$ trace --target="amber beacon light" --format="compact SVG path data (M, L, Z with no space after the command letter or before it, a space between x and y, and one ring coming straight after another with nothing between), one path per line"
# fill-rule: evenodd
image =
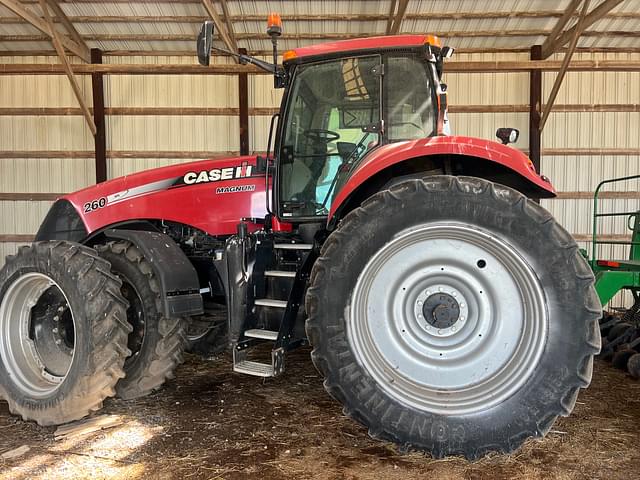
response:
M267 20L267 33L271 36L280 36L282 33L282 22L280 14L276 13L270 13Z

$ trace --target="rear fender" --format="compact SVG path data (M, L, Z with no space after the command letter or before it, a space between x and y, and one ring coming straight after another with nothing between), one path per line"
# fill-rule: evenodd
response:
M491 141L476 138L456 136L441 136L385 145L371 152L370 156L354 171L336 197L332 204L328 219L330 229L344 215L393 179L402 176L417 178L436 172L458 175L474 176L497 182L516 189L533 198L548 198L555 197L555 190L547 178L537 173L530 159L519 150ZM450 165L451 171L446 170Z

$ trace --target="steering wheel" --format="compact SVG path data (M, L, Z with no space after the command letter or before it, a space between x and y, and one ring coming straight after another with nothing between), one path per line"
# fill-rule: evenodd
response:
M337 133L329 130L323 129L311 129L304 131L304 135L308 138L315 142L327 144L336 140L340 138L340 135Z

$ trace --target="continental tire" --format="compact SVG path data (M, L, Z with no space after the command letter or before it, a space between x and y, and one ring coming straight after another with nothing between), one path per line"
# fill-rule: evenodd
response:
M60 241L38 243L20 248L16 255L7 257L5 266L0 271L0 397L6 400L12 413L42 425L55 425L77 420L101 408L104 399L115 394L114 385L124 376L123 365L130 352L127 348L127 336L131 329L126 320L127 303L120 293L121 281L110 272L110 264L98 256L94 250L75 243Z
M186 344L186 321L182 318L169 318L162 314L162 298L159 283L149 262L135 245L127 241L114 241L96 247L99 254L111 264L112 272L122 280L121 292L130 305L127 311L127 320L133 328L128 341L128 347L132 353L125 363L124 368L126 375L116 386L117 395L124 399L132 399L144 396L159 388L166 380L173 377L175 368L183 361L183 354Z
M546 210L512 189L477 178L440 176L404 182L376 194L346 216L324 244L312 272L306 300L308 337L313 347L312 360L325 378L325 389L344 406L345 413L368 427L371 437L393 441L403 449L427 450L435 457L460 454L471 460L493 451L512 452L528 438L544 436L559 415L570 415L579 391L590 384L594 354L601 348L598 321L602 310L594 288L594 277L573 239Z

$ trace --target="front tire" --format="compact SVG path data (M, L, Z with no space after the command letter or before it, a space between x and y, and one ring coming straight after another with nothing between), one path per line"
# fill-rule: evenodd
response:
M128 345L132 353L125 363L124 368L126 376L116 386L117 395L124 399L133 399L145 396L161 387L167 379L173 378L175 369L183 360L183 353L186 346L186 319L167 317L162 314L162 300L160 286L149 261L143 255L139 248L127 241L113 241L96 247L101 257L110 262L113 273L122 280L121 292L130 305L127 311L127 319L133 329L129 336Z
M121 280L111 274L108 262L100 258L94 250L71 242L52 241L38 243L20 248L17 255L7 257L6 263L0 272L0 396L7 401L11 412L41 425L56 425L80 419L92 412L101 409L104 398L115 395L115 383L124 376L123 365L130 352L127 348L127 335L131 329L126 320L126 301L120 293Z
M543 209L514 190L477 178L440 176L404 182L372 196L362 206L351 212L328 238L313 269L306 301L308 314L307 333L313 347L312 360L325 378L325 388L344 405L346 413L367 426L372 437L388 439L403 447L430 451L435 457L460 454L472 460L491 451L512 452L529 437L545 435L559 415L567 416L575 406L578 390L590 384L593 358L600 348L598 322L601 312L592 274L571 236Z

